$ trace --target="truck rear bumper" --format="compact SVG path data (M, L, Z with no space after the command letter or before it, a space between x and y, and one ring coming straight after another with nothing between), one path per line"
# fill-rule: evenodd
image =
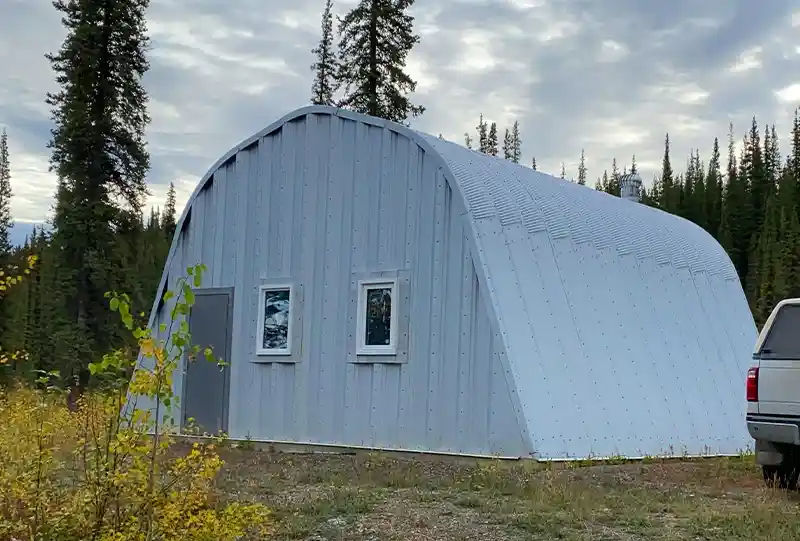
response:
M753 439L793 445L800 445L800 419L776 417L764 417L753 415L747 415L747 428L749 433Z
M784 456L793 446L800 446L800 418L788 417L767 416L748 414L746 419L748 432L755 441L755 447L756 463L762 465L779 465L783 462Z

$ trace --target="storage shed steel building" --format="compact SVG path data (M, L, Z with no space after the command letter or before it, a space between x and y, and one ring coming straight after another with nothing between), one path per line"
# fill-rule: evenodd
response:
M743 382L757 330L729 256L708 233L686 220L375 118L321 105L294 111L225 154L201 180L179 220L160 286L162 294L191 265L203 262L208 269L189 322L196 341L231 362L223 373L209 363L191 363L175 383L181 402L180 419L194 418L207 431L225 430L231 437L277 442L548 459L618 456L734 454L750 443L744 424ZM168 317L169 307L155 300L149 325L155 329Z

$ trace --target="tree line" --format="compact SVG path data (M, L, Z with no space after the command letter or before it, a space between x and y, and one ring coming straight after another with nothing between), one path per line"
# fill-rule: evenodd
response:
M682 217L697 224L718 240L728 253L737 271L757 323L762 324L777 301L786 297L800 295L800 246L800 112L795 112L786 155L781 154L781 141L774 124L761 128L754 116L748 131L743 134L741 151L736 154L734 128L730 123L727 144L727 164L722 163L719 138L714 137L708 160L702 159L699 149L692 149L681 172L673 169L669 135L665 135L662 169L649 190L643 190L642 203ZM405 61L419 38L413 31L413 17L407 13L414 0L363 0L338 21L339 40L337 52L332 13L333 0L327 0L323 11L320 42L312 51L316 58L311 67L315 74L311 90L311 103L334 105L399 122L423 113L425 107L411 104L406 94L414 91L416 84L405 72ZM522 138L518 121L507 127L501 143L497 123L488 121L480 114L475 136L464 133L464 144L481 152L520 164ZM634 154L620 170L616 157L597 179L594 188L619 197L621 174L638 172ZM585 186L588 174L585 153L581 150L577 179L569 179ZM562 161L560 177L566 180L566 170ZM536 170L536 158L532 155L529 165Z
M145 15L149 0L119 0L112 9L103 1L77 3L54 1L68 32L59 50L48 55L59 89L43 97L51 109L53 127L49 144L51 169L58 180L49 227L37 227L21 246L10 245L13 156L9 156L7 134L0 136L0 265L23 267L31 254L38 259L31 276L0 300L0 349L27 352L11 369L22 375L37 369L86 378L86 366L111 349L136 347L108 306L106 291L128 292L139 319L147 319L176 226L175 186L170 185L165 208L145 211L150 163L144 133L149 121L146 92L140 82L148 69ZM643 193L643 202L697 223L722 243L737 269L757 321L762 322L777 299L800 294L800 218L800 118L796 112L785 156L774 126L761 130L755 119L744 137L741 153L735 153L733 125L729 130L727 164L722 163L719 140L715 138L707 161L694 149L679 173L673 168L669 137L665 138L663 166L651 189ZM320 44L313 48L311 103L334 105L405 124L426 110L409 98L417 84L406 72L407 56L419 41L408 11L414 0L363 0L334 25L331 0L327 0L322 16ZM465 133L465 146L536 169L536 157L522 158L522 129L517 121L503 129L480 114L474 135ZM598 178L594 188L619 196L619 175L636 171L635 155L620 171L616 159ZM583 150L575 183L586 184L589 177ZM567 179L563 163L560 177Z

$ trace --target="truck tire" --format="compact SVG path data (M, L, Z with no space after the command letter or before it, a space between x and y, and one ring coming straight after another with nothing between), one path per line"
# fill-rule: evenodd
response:
M771 488L775 486L777 480L777 487L781 489L793 491L797 489L798 481L800 478L800 470L796 460L790 460L780 466L762 466L764 480L767 486Z

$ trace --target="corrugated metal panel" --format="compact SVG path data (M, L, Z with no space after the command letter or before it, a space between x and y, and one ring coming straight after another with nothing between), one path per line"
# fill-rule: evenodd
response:
M515 456L533 453L543 458L627 455L735 453L751 441L741 423L740 389L756 330L732 264L716 242L692 224L659 211L545 175L397 125L325 107L309 107L290 114L218 160L190 201L191 223L173 242L167 271L171 282L189 263L206 262L214 285L236 287L229 430L234 437ZM396 363L363 363L353 354L357 279L380 272L400 282L401 340ZM297 287L297 330L292 358L276 362L255 358L256 287L265 281L292 279ZM190 219L189 207L179 221Z
M487 156L426 134L419 134L444 158L458 185L498 184L497 170L506 169L506 186L515 208L507 210L508 198L493 202L508 214L543 215L546 228L522 230L506 220L476 220L474 228L478 250L484 254L485 273L507 350L521 404L536 451L541 457L736 453L751 443L742 421L741 386L756 335L753 321L731 263L719 244L693 224L674 216ZM532 381L539 376L547 382L547 392ZM471 206L488 207L493 201L472 201ZM556 425L542 419L551 415L559 420ZM490 189L481 196L495 198Z

